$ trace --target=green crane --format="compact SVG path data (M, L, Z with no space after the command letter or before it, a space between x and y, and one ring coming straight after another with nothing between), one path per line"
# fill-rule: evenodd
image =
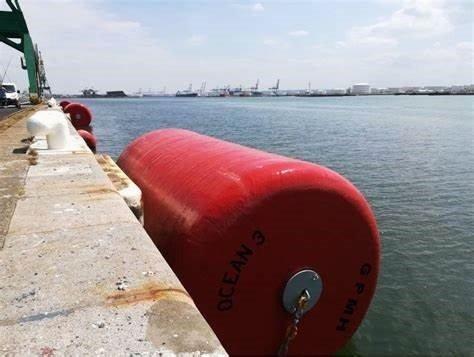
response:
M17 0L5 0L12 11L0 11L0 41L17 50L24 54L24 62L21 58L21 65L23 69L27 70L29 82L29 89L30 101L35 104L41 101L44 91L50 91L46 78L43 62L41 54L36 45L33 44L23 13Z

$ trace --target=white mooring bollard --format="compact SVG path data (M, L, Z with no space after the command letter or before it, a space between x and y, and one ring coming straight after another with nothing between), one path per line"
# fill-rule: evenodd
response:
M50 98L47 102L48 107L50 108L54 108L58 107L58 104L56 100L54 99L56 98Z
M35 113L26 121L27 129L30 134L34 136L45 135L49 150L58 150L67 148L70 135L69 134L69 129L66 117L62 112L53 110L43 110Z

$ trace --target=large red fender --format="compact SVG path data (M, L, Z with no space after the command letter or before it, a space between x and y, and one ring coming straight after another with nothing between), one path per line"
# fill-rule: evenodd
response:
M65 107L64 112L71 115L71 122L75 128L87 127L90 125L92 118L92 114L89 109L85 106L79 103L70 103Z
M300 303L300 311L305 312L298 326L298 335L289 345L289 354L330 354L336 352L348 341L362 321L374 293L379 269L380 244L374 215L360 192L342 176L324 167L252 149L183 130L170 129L155 131L140 137L131 143L120 156L118 164L143 191L145 228L154 241L230 354L276 354L285 338L294 308Z

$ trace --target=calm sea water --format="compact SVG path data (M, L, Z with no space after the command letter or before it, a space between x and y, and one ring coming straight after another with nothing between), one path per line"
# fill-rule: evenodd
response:
M474 353L474 253L474 96L429 97L425 96L377 96L373 97L310 98L171 98L111 100L107 99L80 100L91 108L95 116L94 131L99 141L99 149L117 157L127 143L142 134L158 128L171 127L184 128L256 148L321 164L337 171L353 182L364 194L374 209L381 233L383 251L381 273L376 294L367 316L345 351L350 354L371 355L389 354L404 355L409 354L466 355Z

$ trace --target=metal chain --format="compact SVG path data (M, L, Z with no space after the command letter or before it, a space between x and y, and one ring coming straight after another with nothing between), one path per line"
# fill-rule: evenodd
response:
M287 328L284 341L282 343L278 351L278 356L283 356L287 355L290 342L295 338L298 332L298 325L304 312L304 309L307 303L310 299L310 295L307 289L304 289L300 295L297 302L293 316L292 314L293 319Z

